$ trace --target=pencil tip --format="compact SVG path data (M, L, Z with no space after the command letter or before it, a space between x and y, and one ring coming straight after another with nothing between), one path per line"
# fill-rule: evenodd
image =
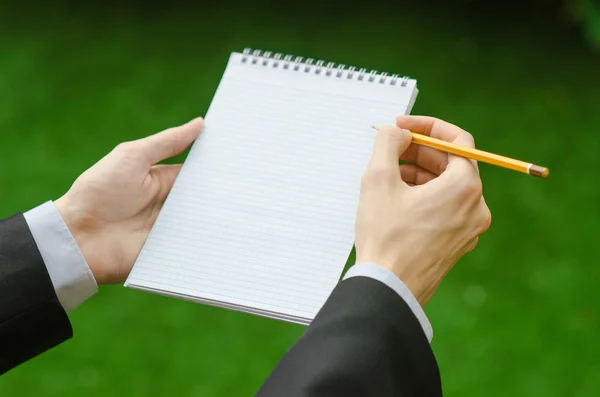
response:
M372 125L371 127L376 130L379 130L379 127Z

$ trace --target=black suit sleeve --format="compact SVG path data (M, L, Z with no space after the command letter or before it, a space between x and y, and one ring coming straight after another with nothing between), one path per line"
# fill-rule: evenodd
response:
M379 281L364 277L354 277L343 281L335 288L328 300L305 333L284 357L256 395L262 397L284 396L289 397L345 397L442 396L439 371L435 358L420 324L409 307L397 293Z
M0 221L0 375L18 365L72 337L72 329L67 315L59 301L42 258L23 215L18 214L10 218Z

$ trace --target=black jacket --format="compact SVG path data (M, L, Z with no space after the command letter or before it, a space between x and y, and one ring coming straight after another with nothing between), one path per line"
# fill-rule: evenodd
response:
M343 397L442 396L441 383L438 367L428 341L420 324L405 301L394 291L381 282L365 277L354 277L343 281L337 286L306 332L284 357L259 391L258 397L284 396L289 397Z
M341 282L334 290L326 303L305 333L283 358L257 394L260 397L330 397L341 396L345 397L441 396L441 382L436 361L420 324L404 300L388 287L378 281L364 277L354 277ZM38 355L72 337L72 330L68 317L58 299L42 258L22 213L0 222L0 374Z
M32 235L22 214L18 214L10 218L0 221L0 374L59 344L72 337L72 329L67 315L58 299L46 268Z

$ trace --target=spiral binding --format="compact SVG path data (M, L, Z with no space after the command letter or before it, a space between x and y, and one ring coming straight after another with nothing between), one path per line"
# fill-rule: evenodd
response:
M351 66L347 67L343 64L336 64L333 62L329 62L296 56L268 51L264 51L257 49L246 48L243 51L241 62L255 65L270 66L276 68L280 67L287 70L301 71L305 73L313 73L317 75L332 76L339 78L355 79L359 81L377 82L381 84L388 84L394 86L398 84L402 87L406 86L410 78L407 76L400 76L397 74L388 75L388 73Z

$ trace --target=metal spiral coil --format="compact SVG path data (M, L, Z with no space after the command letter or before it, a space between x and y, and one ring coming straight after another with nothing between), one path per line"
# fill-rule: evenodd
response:
M375 82L380 84L399 85L404 87L408 84L409 77L396 74L389 75L388 73L351 66L347 67L343 64L336 64L333 62L326 62L322 60L316 60L312 58L305 58L288 54L276 53L254 49L247 48L243 50L241 62L256 65L268 66L307 73L312 73L329 77L343 78L345 74L345 79L354 79L361 81Z

